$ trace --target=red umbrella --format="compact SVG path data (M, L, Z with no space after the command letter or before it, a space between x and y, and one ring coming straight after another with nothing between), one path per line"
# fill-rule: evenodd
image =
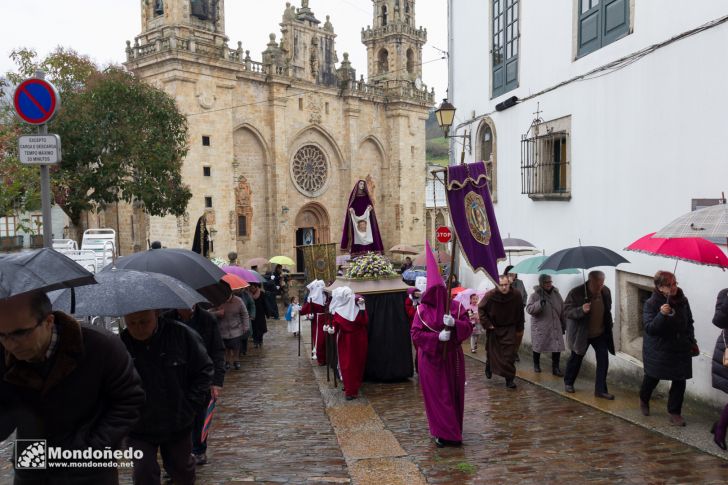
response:
M231 273L227 273L220 279L226 282L230 286L233 291L236 291L245 288L249 286L248 282L239 276Z
M696 237L682 238L657 238L651 237L656 233L651 233L634 242L624 249L626 250L661 256L672 259L687 261L693 263L724 268L728 267L728 258L717 245L705 239Z

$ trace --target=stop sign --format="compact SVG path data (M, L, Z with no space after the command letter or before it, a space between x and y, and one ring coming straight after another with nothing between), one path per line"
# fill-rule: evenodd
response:
M452 237L452 233L450 228L446 226L441 226L436 229L436 237L439 243L446 243L450 241Z

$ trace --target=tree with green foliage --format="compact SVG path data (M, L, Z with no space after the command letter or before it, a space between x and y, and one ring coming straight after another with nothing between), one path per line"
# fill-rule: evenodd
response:
M148 215L183 215L192 192L182 183L181 166L188 149L186 119L178 110L173 99L163 91L146 84L121 68L112 66L100 71L90 59L71 50L59 48L42 60L38 60L36 52L29 49L19 49L12 52L11 57L19 69L13 73L8 73L5 85L0 85L0 94L41 69L46 72L46 79L55 85L61 97L61 108L48 127L49 132L61 135L64 161L51 172L52 189L57 203L77 227L84 212L97 210L119 201L141 203ZM0 180L17 168L17 157L0 146ZM33 128L8 119L7 112L0 120L0 130L17 133L32 132ZM35 200L29 192L38 191L30 186L23 195L15 198L16 207L24 200Z

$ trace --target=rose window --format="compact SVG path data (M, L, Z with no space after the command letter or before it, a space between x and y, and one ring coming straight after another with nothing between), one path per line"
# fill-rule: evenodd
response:
M328 175L328 164L324 154L317 146L311 145L306 145L298 150L294 157L291 167L291 172L293 180L299 191L310 197L314 197L322 193L325 187Z

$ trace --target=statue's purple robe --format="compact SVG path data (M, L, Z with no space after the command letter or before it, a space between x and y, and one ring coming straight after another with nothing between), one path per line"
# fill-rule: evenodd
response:
M467 310L458 302L452 302L451 314L455 319L455 326L451 331L451 339L447 342L439 342L439 333L444 327L443 319L447 292L428 243L427 242L428 261L428 286L416 311L411 330L412 340L417 349L419 382L422 392L431 435L441 439L458 442L462 441L465 383L464 357L461 344L471 336L472 328L467 316ZM444 346L448 350L443 357Z
M383 253L384 249L374 209L374 205L370 197L365 181L359 180L355 185L350 195L345 215L341 243L341 249L349 252L353 257L368 252L372 252ZM366 245L360 245L355 243L352 224L352 219L349 210L351 208L357 216L363 215L366 210L371 205L370 219L371 231L373 239L373 243ZM361 191L358 186L360 182L364 182L364 187Z

